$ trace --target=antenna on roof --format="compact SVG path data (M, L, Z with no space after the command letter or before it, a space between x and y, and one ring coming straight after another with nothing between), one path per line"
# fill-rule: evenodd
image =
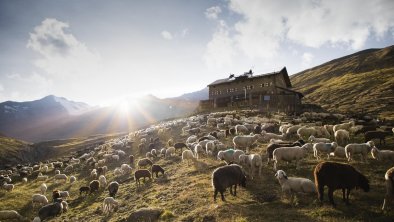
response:
M236 76L234 74L230 74L229 77L229 79L234 78Z

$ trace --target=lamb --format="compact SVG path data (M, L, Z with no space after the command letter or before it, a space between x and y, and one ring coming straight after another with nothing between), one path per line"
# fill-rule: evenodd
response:
M194 161L195 159L195 157L192 151L190 150L184 150L182 153L182 162L184 162L190 160ZM188 162L187 162L188 164L190 163Z
M94 192L98 192L99 190L100 184L98 180L93 180L89 183L90 193L90 194Z
M66 182L68 178L65 174L56 174L55 176L54 174L54 179L55 181L60 180L64 180L64 182Z
M394 151L388 150L379 150L378 148L374 147L371 150L371 154L373 158L380 161L389 160L392 162L394 162Z
M14 188L15 187L14 184L10 184L4 183L2 187L4 189L9 192L11 192Z
M250 174L252 180L253 180L253 176L256 169L254 168L258 167L259 171L258 172L259 177L261 177L262 161L262 159L260 155L258 154L251 154L247 155L243 154L239 156L239 163L240 165L248 167L250 170L249 174Z
M330 139L324 138L316 138L315 136L311 135L308 140L313 143L329 143L331 142Z
M383 140L384 145L385 143L386 145L385 138L385 137L390 135L392 134L391 132L383 131L369 131L364 134L365 142L369 141L373 139L379 139L379 144L381 145Z
M0 221L7 221L11 220L22 221L26 221L27 219L20 215L17 211L13 210L1 210L0 213Z
M233 139L233 143L235 148L247 148L253 145L257 140L260 136L259 134L256 134L252 136L248 135L240 136L235 136Z
M146 158L142 158L144 159L140 159L137 164L139 168L144 167L149 165L152 166L153 164L153 163L150 159Z
M323 202L324 190L324 186L328 186L328 196L331 204L335 207L336 205L333 199L333 192L337 189L342 189L343 199L346 204L349 204L349 199L350 191L355 188L362 188L366 192L368 192L370 188L368 179L362 174L350 165L341 163L331 162L322 162L317 164L314 171L315 184L318 190L318 196L320 201ZM346 197L345 194L345 189L346 191Z
M343 129L342 129L335 131L334 135L335 137L335 141L340 145L346 146L346 145L350 139L349 134L349 132Z
M167 158L173 156L175 153L175 148L173 147L168 147L170 148L166 149L165 158Z
M352 160L354 155L357 154L361 154L362 157L364 162L367 162L367 156L368 154L375 145L374 145L373 141L368 141L367 143L357 144L349 144L345 146L345 150L346 156L349 162Z
M331 142L333 143L315 143L313 146L314 156L318 161L320 158L319 154L322 153L328 154L327 155L329 160L330 154L330 153L335 151L336 147L338 146L336 142Z
M278 148L281 147L293 147L298 146L300 147L306 143L302 140L300 140L293 143L281 143L277 144L273 143L268 144L266 151L267 159L267 165L273 157L273 151Z
M161 172L162 174L163 175L164 175L164 171L165 172L163 168L159 165L155 164L153 164L151 168L152 175L156 174L156 177L158 177L158 173Z
M83 192L84 193L85 191L86 196L89 192L90 194L90 187L84 186L83 186L79 188L80 194L81 196Z
M105 188L107 185L107 181L105 176L104 175L100 175L99 178L100 187Z
M50 204L46 205L41 208L40 209L38 213L40 219L43 221L47 218L56 216L61 214L63 210L63 206L62 206L61 202L57 202Z
M74 183L76 181L76 177L74 176L70 176L70 181L69 179L70 183Z
M150 180L151 178L151 174L149 170L144 169L140 169L136 171L135 172L135 178L137 186L141 185L140 184L140 183L139 179L142 178L144 179L144 183L145 182L145 178L148 177Z
M235 196L236 196L236 191L237 185L241 185L242 187L246 187L246 177L242 170L241 166L234 164L230 164L232 165L228 165L220 167L214 170L212 174L212 183L214 190L214 200L216 203L216 199L218 192L220 192L222 201L226 201L224 195L225 190L229 187L230 187L230 193ZM233 190L233 185L234 187L234 193Z
M386 193L385 195L383 204L382 208L383 212L385 210L388 203L394 199L394 167L391 168L386 171L385 176L385 181Z
M311 193L315 194L317 192L316 189L314 182L306 178L288 177L287 177L286 173L282 170L278 170L275 176L278 180L280 185L281 185L282 191L284 193L287 195L291 195L294 193Z
M35 203L37 203L41 205L45 205L48 204L48 200L46 196L41 194L33 194L32 197L32 204L34 208Z
M40 188L41 194L45 194L47 190L47 185L44 183L43 182L40 186Z
M103 202L103 206L102 204L103 209L103 213L107 214L113 211L117 211L119 205L118 201L117 201L112 197L106 197Z
M119 187L119 183L115 181L111 182L108 186L108 189L110 197L115 197L116 193L117 194Z
M296 161L296 169L298 168L299 164L299 160L303 159L307 155L308 151L308 144L304 144L302 147L282 147L278 148L273 152L274 168L275 172L277 169L277 165L279 161L286 161L288 162L294 160Z

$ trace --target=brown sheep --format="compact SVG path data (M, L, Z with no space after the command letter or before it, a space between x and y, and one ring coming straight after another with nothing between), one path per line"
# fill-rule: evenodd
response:
M224 194L225 190L229 187L230 187L230 193L235 196L236 196L236 191L237 185L241 185L242 187L246 187L246 177L242 170L241 166L234 164L230 164L232 165L228 165L220 167L214 170L213 174L212 175L212 183L214 190L214 201L216 201L216 199L218 192L220 192L222 201L225 201ZM234 185L234 193L232 188Z
M165 172L163 168L159 165L155 164L153 164L151 168L152 175L156 174L156 177L158 177L158 173L161 172L162 174L163 175L164 175L164 171Z
M386 192L382 208L382 210L385 210L388 203L394 199L394 167L393 167L389 169L388 169L385 175L385 178Z
M140 170L135 171L134 175L136 182L137 186L141 185L140 184L140 183L139 179L142 178L144 179L144 183L147 176L150 180L152 177L150 171L146 169L138 169Z
M98 180L92 180L89 185L90 189L90 194L94 192L98 192L99 190L99 186L100 184Z
M349 164L338 163L334 162L322 162L317 164L314 171L315 184L317 188L319 200L322 202L324 193L324 186L328 185L328 196L331 204L335 207L336 205L333 199L333 192L338 189L342 189L343 195L343 200L348 206L349 200L350 191L355 188L362 188L366 192L368 192L370 188L368 179L362 174ZM346 190L346 196L344 195Z

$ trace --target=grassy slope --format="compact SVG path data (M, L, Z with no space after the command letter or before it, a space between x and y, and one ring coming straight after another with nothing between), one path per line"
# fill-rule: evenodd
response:
M330 111L346 113L358 113L363 112L379 115L386 118L394 119L394 45L380 50L367 50L331 61L313 68L291 76L291 80L295 88L305 94L305 102L318 104Z
M49 221L125 221L131 212L142 207L158 207L166 210L167 219L162 218L162 221L302 221L391 221L394 216L394 212L381 213L380 209L384 194L384 173L393 163L382 163L372 160L367 164L356 162L351 164L368 176L371 183L371 192L353 191L351 197L351 206L344 205L341 200L341 192L337 191L334 196L338 206L335 210L326 203L321 207L314 196L297 195L295 204L291 204L288 199L282 196L280 187L274 176L272 165L263 167L263 176L253 181L249 181L246 189L240 187L237 198L226 193L227 203L222 202L219 197L218 203L213 203L213 193L211 185L211 174L214 168L224 164L216 160L204 158L194 165L183 163L178 155L170 159L160 159L155 161L166 169L165 177L148 181L140 187L136 187L134 180L128 180L128 175L117 180L122 182L116 199L122 203L118 212L106 216L101 213L101 204L104 198L108 196L108 191L86 197L79 197L78 188L89 183L88 175L91 170L83 168L71 174L77 176L78 180L77 184L56 184L50 179L46 182L50 189L70 190L71 196L69 200L70 211ZM31 208L30 198L32 194L38 192L40 183L31 181L26 184L16 183L16 189L10 193L0 192L0 209L15 209L31 219L37 214L38 208ZM293 163L288 165L281 163L279 168L283 169L291 176L299 176L313 179L312 171L317 162L311 155L308 159L301 164L301 168L296 171ZM251 151L257 153L265 151L266 144L260 144ZM172 131L178 142L186 138L185 136L180 136L180 129ZM391 136L387 142L388 146L381 148L388 148L394 150L394 140ZM106 180L111 181L115 179L113 173L109 172ZM115 163L108 166L112 170L121 163ZM229 137L225 142L230 146L232 141ZM48 175L53 176L54 172L52 170ZM128 161L123 158L122 163ZM362 138L356 138L358 142ZM345 160L335 159L342 162Z
M19 162L21 159L21 151L22 151L26 150L29 145L29 144L23 141L12 138L1 136L0 137L0 162L3 164L9 163L14 162L12 163Z

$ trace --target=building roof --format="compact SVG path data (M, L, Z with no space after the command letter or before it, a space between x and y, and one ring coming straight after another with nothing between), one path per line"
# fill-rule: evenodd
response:
M290 88L292 87L287 71L286 67L284 67L278 72L274 72L262 74L254 76L250 75L247 75L248 73L238 76L234 78L226 78L217 80L208 85L209 86L213 86L226 83L235 82L246 79L251 79L263 77L273 75L282 74L283 76L287 87Z
M297 91L282 87L278 86L275 86L275 87L283 90L286 91L296 94L297 94L301 97L299 98L302 98L305 96L303 94Z

